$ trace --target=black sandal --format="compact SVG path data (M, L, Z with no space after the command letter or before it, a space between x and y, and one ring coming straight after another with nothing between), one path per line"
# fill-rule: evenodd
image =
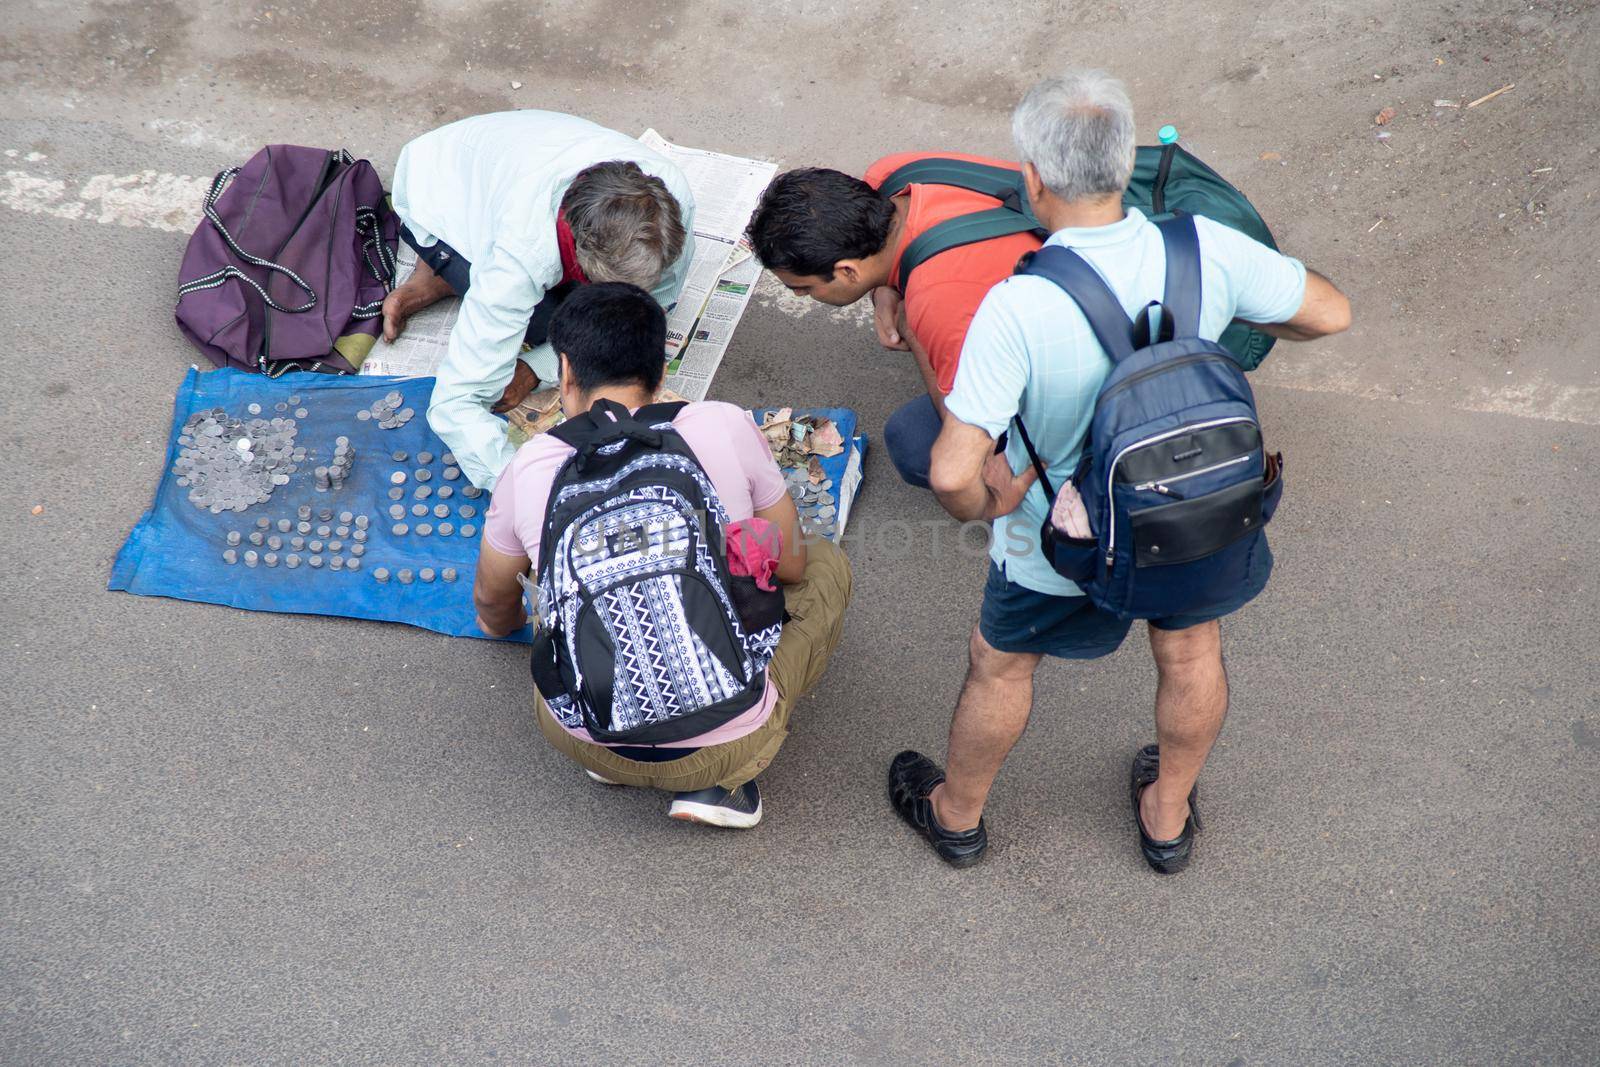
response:
M1150 744L1139 750L1133 759L1131 777L1131 793L1134 818L1139 833L1141 853L1151 868L1160 874L1175 874L1185 869L1190 861L1195 835L1202 827L1197 808L1197 786L1191 790L1188 799L1189 813L1182 833L1176 838L1164 841L1153 839L1145 829L1140 812L1140 800L1144 788L1155 782L1159 775L1159 750L1157 744Z
M943 771L928 758L911 749L898 754L891 763L888 774L888 792L890 805L903 820L925 838L938 856L954 867L969 867L982 858L988 844L985 824L981 818L974 829L951 832L938 823L929 796L934 788L945 780Z

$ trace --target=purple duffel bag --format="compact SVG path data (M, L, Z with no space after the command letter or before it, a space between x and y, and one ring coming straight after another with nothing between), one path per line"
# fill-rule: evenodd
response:
M276 376L291 368L353 374L370 351L381 327L381 304L393 284L398 223L374 169L366 160L354 160L347 151L274 144L262 149L244 165L218 173L204 201L205 219L190 240L180 268L176 320L182 332L217 366L231 366Z

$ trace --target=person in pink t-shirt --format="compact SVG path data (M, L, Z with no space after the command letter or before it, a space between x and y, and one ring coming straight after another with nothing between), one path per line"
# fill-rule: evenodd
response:
M601 783L663 789L674 794L668 814L677 819L744 829L758 824L763 811L755 777L765 769L787 736L790 712L797 699L816 684L840 638L852 580L847 556L831 541L801 541L796 508L766 441L747 411L723 402L686 404L672 424L704 469L731 523L768 524L780 534L775 575L784 588L787 618L767 672L767 694L746 712L700 736L658 745L599 744L585 730L560 724L535 690L535 717L547 740ZM563 304L550 323L550 340L559 357L561 406L568 418L587 412L599 401L612 401L632 411L651 403L662 381L665 317L659 305L643 290L619 282L584 286ZM480 628L489 636L505 636L527 622L522 586L537 559L553 482L573 449L550 435L538 435L522 446L500 477L485 520L474 594Z

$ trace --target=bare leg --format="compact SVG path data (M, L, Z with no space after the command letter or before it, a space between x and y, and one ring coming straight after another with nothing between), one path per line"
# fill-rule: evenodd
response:
M974 626L969 647L969 669L951 725L948 746L946 780L929 794L933 812L940 825L949 832L976 828L992 784L1007 755L1025 730L1031 709L1033 674L1042 656L1002 652L992 648Z
M1159 676L1155 713L1160 759L1159 779L1144 789L1140 799L1140 814L1147 833L1155 840L1171 840L1182 834L1188 814L1188 796L1222 727L1228 704L1228 682L1222 657L1219 622L1214 621L1180 631L1164 631L1151 626L1148 633Z
M410 316L443 298L456 295L451 287L424 261L419 258L415 269L405 282L387 296L382 307L383 337L386 342L393 342L403 330Z

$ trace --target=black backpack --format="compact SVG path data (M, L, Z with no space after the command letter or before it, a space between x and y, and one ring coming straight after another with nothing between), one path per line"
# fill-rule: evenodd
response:
M730 576L723 533L729 519L707 475L672 423L684 403L651 404L632 414L616 402L601 400L590 411L547 432L575 449L552 484L536 571L540 622L531 653L534 680L555 719L604 743L657 744L700 736L747 711L766 695L766 667L782 631L782 590L756 595L753 579Z
M949 219L928 229L912 241L901 258L896 287L904 294L914 269L942 251L993 238L1031 231L1042 241L1050 235L1033 214L1020 171L962 160L931 157L907 163L890 174L879 188L884 196L894 196L911 184L935 184L967 189L996 199L1000 203L994 208ZM1207 216L1276 250L1271 231L1245 196L1200 160L1176 144L1137 147L1133 173L1123 201L1125 206L1137 207L1156 223L1176 212ZM1256 368L1275 344L1273 337L1240 323L1232 323L1218 341L1234 355L1245 370Z

